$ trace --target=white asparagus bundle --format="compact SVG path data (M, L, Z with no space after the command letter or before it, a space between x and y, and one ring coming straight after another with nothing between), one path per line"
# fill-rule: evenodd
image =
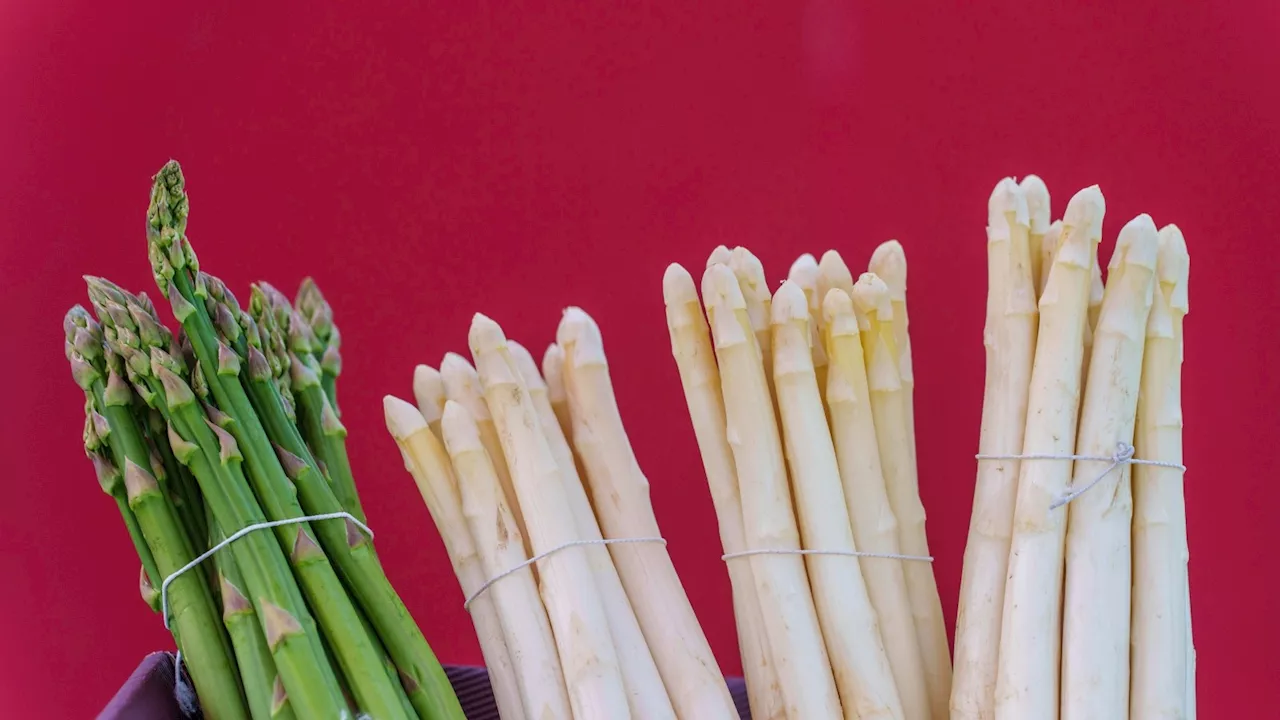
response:
M707 268L702 284L702 293L720 372L729 441L738 475L747 545L752 550L796 551L801 548L771 396L741 290L731 270L719 265ZM770 652L777 671L788 719L823 720L842 716L802 557L792 554L758 554L729 562L749 562L756 585Z
M599 330L592 318L578 308L568 308L557 330L557 343L564 352L564 380L570 406L575 446L584 465L599 522L611 538L661 538L649 495L649 483L638 464L620 416ZM615 544L609 548L675 710L681 717L714 720L738 716L728 689L664 544L656 543Z
M807 548L853 554L856 550L834 449L815 372L811 340L809 303L801 287L788 279L775 294L772 302L775 384L781 415L784 443L803 543ZM811 554L805 558L822 634L846 718L904 718L903 709L856 555Z
M719 372L694 282L687 270L673 263L663 275L663 292L673 356L676 362L716 513L723 552L729 554L747 550L737 472L728 440ZM732 589L735 623L752 717L761 720L784 720L786 716L777 677L764 634L764 623L750 563L730 560L727 567Z
M477 424L482 443L495 467L508 506L511 510L524 541L526 553L530 552L529 538L519 500L516 495L493 418L483 396L479 377L475 368L464 357L451 352L445 355L441 363L440 374L446 398L460 404L471 413Z
M864 273L854 285L853 303L863 329L862 338L873 418L888 497L898 524L900 550L905 555L923 557L930 556L925 530L925 513L919 497L914 457L909 439L909 400L903 387L892 299L887 285L873 273ZM941 603L931 562L905 561L903 568L929 695L931 717L947 717L950 685L950 661Z
M1018 455L1022 450L1038 318L1033 266L1030 237L1029 205L1025 190L1008 177L998 183L990 198L987 234L988 270L988 308L984 336L987 364L979 454L999 456ZM1003 459L978 462L972 513L965 550L956 624L955 663L950 709L953 720L989 720L995 713L995 691L1004 593L1013 525L1019 461Z
M1063 566L1066 523L1066 508L1049 509L1051 504L1066 490L1072 474L1070 460L1023 461L1019 468L1012 540L1001 621L995 715L998 720L1052 719L1058 716ZM1094 185L1077 193L1070 201L1064 215L1059 244L1040 303L1040 322L1031 379L1022 454L1070 455L1074 451L1079 403L1084 327L1086 323L1091 268L1106 206L1100 190Z
M499 578L473 604L488 595L498 610L510 654L517 659L517 679L526 715L531 718L570 717L569 701L550 625L531 568L521 566L528 558L493 464L483 446L479 430L471 413L455 401L447 401L441 417L444 442L458 479L463 511L471 535L481 554L487 578Z
M479 591L487 579L483 563L464 519L456 479L440 441L430 429L420 412L403 400L387 395L384 399L384 414L388 430L399 446L407 469L412 475L444 544L463 594L468 597ZM488 671L499 712L503 720L519 720L525 717L515 663L522 660L509 652L499 616L491 598L482 595L471 603L469 609Z
M476 314L468 337L487 405L491 413L530 534L530 544L535 555L551 552L539 562L539 589L551 623L575 718L630 718L626 689L597 584L584 548L555 549L582 540L564 486L564 479L548 444L525 385L514 365L501 328L486 316Z
M1097 460L1075 461L1066 540L1066 567L1062 649L1062 714L1063 720L1124 717L1129 708L1129 653L1130 647L1132 507L1129 464L1106 470L1115 463ZM1080 418L1076 454L1103 458L1115 453L1118 443L1131 444L1133 439L1146 327L1153 299L1159 233L1150 216L1142 214L1122 227L1108 269L1108 280L1094 339L1095 358L1090 366Z
M1133 536L1133 590L1130 719L1135 720L1186 718L1195 705L1187 705L1194 681L1194 669L1190 666L1190 629L1188 613L1183 611L1188 596L1186 514L1182 472L1174 468L1140 465L1131 470L1134 511ZM1146 328L1146 340L1136 418L1135 456L1148 460L1182 464L1181 370L1183 346L1183 319L1188 310L1189 259L1184 239L1177 226L1169 225L1160 230L1157 269L1158 286Z
M826 393L831 421L831 430L855 543L860 552L888 555L900 555L897 522L888 500L877 443L858 324L850 295L840 287L831 287L824 300L825 341L829 359L829 372ZM929 698L903 568L903 560L863 557L859 562L906 718L930 718Z
M628 694L631 711L635 717L658 720L676 718L675 713L652 655L607 547L602 544L584 548L597 582ZM601 541L603 536L575 464L572 450L561 430L547 394L547 388L529 351L514 341L508 341L508 347L517 370L523 378L543 431L560 471L579 534L587 541Z

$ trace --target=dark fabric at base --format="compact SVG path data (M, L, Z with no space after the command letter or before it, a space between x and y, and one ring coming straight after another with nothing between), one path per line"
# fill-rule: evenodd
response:
M185 720L174 697L173 655L166 652L155 652L146 657L99 715L99 720ZM486 670L480 667L460 666L446 666L446 672L462 706L468 720L500 720ZM739 678L729 678L728 685L739 714L745 720L750 719L744 681Z

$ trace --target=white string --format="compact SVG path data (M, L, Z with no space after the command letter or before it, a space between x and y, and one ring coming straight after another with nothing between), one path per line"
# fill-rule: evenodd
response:
M933 562L934 557L901 554L852 551L808 549L758 549L722 554L721 559L725 561L732 559L757 555L828 555L835 556L876 558L909 561Z
M491 586L502 579L536 563L546 557L565 549L578 546L593 545L603 545L633 543L660 543L665 546L668 542L662 537L639 537L637 538L623 538L570 541L556 546L534 556L494 576L488 580L464 600L464 609L468 610L471 603L487 590Z
M374 536L373 531L365 524L347 512L341 511L251 524L237 531L166 577L161 586L161 611L165 628L170 630L170 621L167 602L167 592L170 584L178 577L199 565L236 540L254 531L317 520L348 519L362 530L372 540ZM175 655L175 695L181 705L184 699L192 694L182 681L180 648Z
M1185 473L1187 468L1184 464L1167 461L1137 459L1133 457L1135 450L1131 444L1122 441L1118 443L1116 452L1111 457L1068 454L1047 454L1043 453L1023 454L976 454L975 459L982 460L1060 460L1110 462L1109 466L1087 483L1077 488L1068 487L1067 491L1054 500L1049 506L1050 510L1057 509L1072 501L1096 485L1113 471L1124 465L1142 465L1175 469Z

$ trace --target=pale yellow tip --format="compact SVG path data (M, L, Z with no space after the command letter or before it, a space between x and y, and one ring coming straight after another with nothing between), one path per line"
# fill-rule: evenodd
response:
M1020 225L1029 225L1029 216L1027 199L1023 190L1013 177L1006 177L998 182L989 197L988 212L988 227L996 232L1004 232L1008 222L1006 216L1011 213L1014 215L1014 222Z
M663 294L665 304L669 306L686 304L692 302L698 302L697 291L692 277L686 269L677 263L673 263L667 267L663 277Z
M705 265L708 267L717 264L729 265L731 258L731 251L725 245L719 245L710 254Z
M746 248L740 246L733 249L730 262L730 267L738 280L744 295L755 300L768 301L771 296L763 265L759 259Z
M1152 218L1147 214L1143 213L1130 220L1120 231L1108 268L1113 269L1123 264L1135 265L1155 269L1159 246L1159 232Z
M799 285L790 279L783 282L773 297L771 306L772 320L773 324L784 324L792 321L801 320L807 321L810 319L806 295Z
M531 390L546 390L546 385L530 352L521 344L513 340L508 340L507 345L513 360L526 386Z
M798 284L804 289L815 289L819 272L818 262L812 254L804 253L796 259L789 269L788 279Z
M892 309L891 298L888 287L882 279L873 273L863 273L855 284L852 301L857 311L867 315L875 314L880 321L885 322L892 318Z
M1065 226L1081 230L1087 230L1089 239L1100 239L1105 210L1105 199L1100 189L1096 184L1081 190L1074 195L1069 202L1063 216L1063 222Z
M1174 288L1170 301L1170 306L1185 313L1188 309L1189 254L1183 234L1176 225L1170 224L1159 230L1159 250L1157 270L1161 284L1172 284Z
M417 408L405 401L392 395L385 395L384 400L384 416L387 428L391 435L398 441L404 440L416 432L428 427L427 422Z
M735 310L746 308L745 300L737 279L732 270L722 265L715 265L706 269L702 281L702 292L703 300L709 313L713 307L722 308L731 312Z
M545 351L542 362L543 375L547 385L549 397L553 403L562 401L567 399L566 389L564 385L563 374L564 352L559 345L552 342Z
M819 262L820 280L830 283L830 287L844 287L846 282L849 287L854 283L851 271L839 252L833 249L825 252Z
M1051 212L1049 191L1042 179L1032 173L1024 177L1020 185L1026 200L1029 213L1030 232L1040 235L1044 234L1049 229Z
M441 373L434 368L426 365L417 365L414 370L413 383L414 394L420 411L428 422L435 422L440 419L443 406L447 400Z
M451 455L483 448L477 424L469 411L459 403L452 401L447 401L443 410L441 425L441 431L447 451Z
M836 319L844 316L852 317L854 313L853 303L849 294L843 288L833 288L826 293L823 299L823 317L828 326L834 326Z
M475 369L467 359L458 353L451 352L447 352L444 356L441 362L439 371L443 382L447 388L450 381L450 376L470 377L474 377L476 373Z
M475 313L468 335L469 342L473 355L497 350L506 345L506 338L502 329L495 321L480 313Z
M878 277L887 287L892 300L904 301L907 284L907 261L904 248L898 240L892 239L880 244L873 253L868 266L869 271Z
M570 307L565 309L557 331L557 344L565 351L564 362L574 367L590 364L603 364L605 361L602 338L598 325L589 314L577 307ZM720 265L715 266L728 271L727 267Z

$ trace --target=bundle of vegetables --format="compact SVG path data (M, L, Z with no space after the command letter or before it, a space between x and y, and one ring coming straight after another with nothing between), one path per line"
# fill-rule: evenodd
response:
M146 294L133 294L102 278L86 278L96 317L78 305L65 316L66 354L86 400L85 447L105 492L115 500L142 563L143 598L166 617L205 718L339 718L358 713L376 719L462 719L461 709L441 666L384 573L368 536L345 447L346 431L338 417L334 382L340 370L339 337L329 306L314 283L305 280L294 303L266 283L253 286L247 311L219 279L201 271L187 237L188 201L179 165L171 161L155 177L146 220L153 276L181 326L176 335L166 328ZM191 564L226 538L236 538L201 564Z
M717 248L708 260L701 284L701 305L692 275L678 264L667 268L663 287L672 346L715 505L729 575L753 718L945 718L951 661L939 596L932 570L916 476L911 353L905 301L906 261L901 245L892 240L878 247L857 282L838 251L800 257L772 296L760 261L747 248Z
M1120 230L1104 284L1097 256L1105 205L1097 186L1079 191L1068 204L1061 221L1050 224L1049 190L1031 175L1020 184L1005 178L991 195L988 228L989 285L986 323L987 374L977 482L959 602L952 714L955 718L1187 718L1196 715L1182 459L1181 367L1189 259L1182 234L1174 224L1158 230L1149 215L1138 215Z
M386 420L445 544L470 609L503 719L670 719L727 720L738 717L728 689L665 549L649 497L649 486L632 449L617 407L599 327L583 310L567 309L540 368L529 353L486 316L475 315L468 338L474 366L460 355L448 354L438 368L418 366L413 383L417 406L390 396L385 399Z

